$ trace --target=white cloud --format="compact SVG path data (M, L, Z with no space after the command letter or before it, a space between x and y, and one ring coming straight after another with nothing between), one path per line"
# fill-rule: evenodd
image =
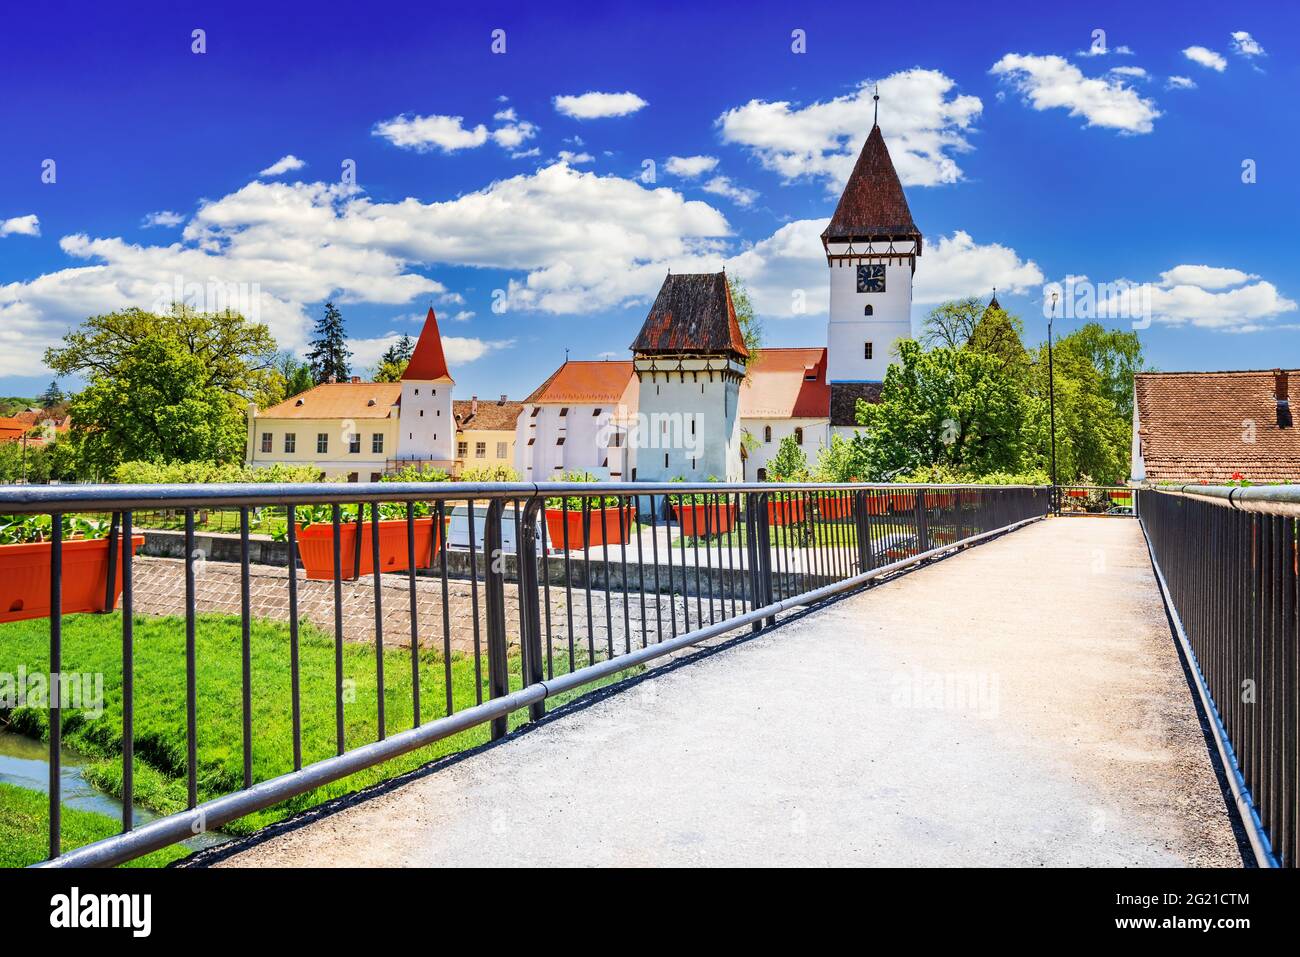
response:
M573 152L566 150L561 150L558 154L559 161L571 165L584 164L594 162L594 157L589 153L585 152Z
M287 172L294 171L305 167L306 163L292 154L288 154L266 168L260 171L259 177L275 177Z
M471 310L460 310L449 317L451 321L460 322L465 322L473 319L477 314Z
M448 364L454 367L475 361L490 353L512 347L516 340L487 340L471 337L461 337L442 335L442 342ZM369 369L377 366L382 355L400 340L401 335L391 331L386 336L358 339L349 339L348 346L352 353L352 365L359 369Z
M624 116L638 111L648 105L647 101L632 92L615 93L593 92L577 95L559 95L552 99L557 112L581 120Z
M1135 66L1117 66L1110 68L1109 72L1113 74L1124 76L1130 76L1136 78L1145 79L1148 75L1147 71L1143 68Z
M1067 109L1070 116L1084 117L1087 126L1097 126L1138 134L1151 132L1154 120L1162 115L1153 100L1143 97L1120 77L1086 77L1076 66L1057 55L1027 55L1008 53L994 64L990 72L1012 84L1032 108L1038 111L1059 108Z
M806 177L824 179L829 192L837 194L845 183L871 127L874 113L873 82L864 80L853 93L799 108L786 101L769 102L756 99L723 113L717 121L723 141L748 147L765 166L791 181ZM970 95L952 95L956 82L939 71L916 68L893 74L879 81L881 121L895 166L904 185L931 185L959 181L963 174L952 155L971 149L966 133L983 108L980 99Z
M1231 35L1233 52L1241 56L1249 58L1265 56L1267 55L1263 47L1246 31L1234 31Z
M741 207L750 207L760 194L756 191L736 185L726 176L721 176L714 177L701 186L704 191L725 197L731 200Z
M163 227L174 227L184 222L185 218L183 214L168 210L150 212L143 219L141 224L144 228Z
M1177 75L1171 75L1166 82L1166 89L1171 90L1191 90L1197 88L1197 84L1189 77Z
M37 214L30 214L22 216L15 217L0 221L0 237L11 235L23 235L36 237L40 236L39 221Z
M1108 49L1104 42L1097 42L1092 45L1086 50L1076 52L1076 56L1081 57L1104 56L1109 54L1120 55L1132 55L1133 51L1127 45L1122 45Z
M716 168L719 161L716 157L700 155L685 157L671 156L665 161L664 168L668 174L683 178L695 178Z
M798 318L804 315L825 315L829 307L827 267L820 236L827 223L825 219L799 220L783 225L771 236L725 261L728 270L745 280L758 315L775 318ZM1044 276L1035 262L1022 259L1013 249L999 244L980 245L965 231L957 231L951 236L942 236L928 247L918 259L913 302L926 305L971 295L986 296L993 287L1010 292L1022 292L1039 286Z
M1222 73L1227 67L1227 60L1220 54L1203 46L1195 45L1186 48L1181 52L1189 60L1209 69Z
M480 147L490 140L504 149L512 151L512 158L520 158L537 154L536 150L523 151L518 148L537 135L538 126L528 121L520 119L512 106L495 112L493 120L501 125L490 130L482 123L472 127L465 127L463 116L435 115L424 116L403 114L377 123L372 130L372 135L381 137L400 148L426 152L436 149L444 153Z
M463 116L434 115L424 116L403 114L375 124L371 135L382 137L400 148L426 152L436 148L445 153L481 146L488 139L488 131L485 125L479 124L472 128L465 128Z
M1163 272L1158 283L1143 285L1132 284L1099 296L1098 310L1101 315L1142 315L1145 298L1149 299L1150 315L1155 321L1172 325L1188 325L1221 331L1243 333L1278 328L1269 321L1297 309L1297 303L1281 294L1274 284L1237 269L1199 265L1179 265Z
M1211 290L1232 287L1260 277L1237 269L1204 265L1180 265L1160 274L1161 285L1168 287L1180 285L1189 285Z

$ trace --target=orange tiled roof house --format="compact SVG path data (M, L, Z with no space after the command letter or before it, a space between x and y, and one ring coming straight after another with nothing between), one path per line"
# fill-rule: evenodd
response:
M1222 483L1243 480L1258 483L1300 481L1300 437L1294 425L1289 400L1289 382L1295 370L1266 371L1143 373L1135 375L1133 436L1130 481L1158 483Z

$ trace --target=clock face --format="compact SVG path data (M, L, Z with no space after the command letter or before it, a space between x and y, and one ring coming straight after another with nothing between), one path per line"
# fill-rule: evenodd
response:
M868 264L857 266L857 292L862 293L885 293L885 264Z

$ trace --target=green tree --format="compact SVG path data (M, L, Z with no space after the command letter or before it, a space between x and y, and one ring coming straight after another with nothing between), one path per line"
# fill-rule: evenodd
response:
M985 310L984 306L977 298L969 297L964 299L945 302L933 308L924 320L920 342L928 348L944 347L951 348L961 348L968 345Z
M968 348L939 347L926 352L912 339L899 342L899 360L887 369L879 405L858 400L857 419L869 432L855 437L853 445L854 473L867 480L885 480L897 473L931 465L943 465L977 474L988 471L1015 471L1024 463L1026 409L1021 383L1007 371L997 357Z
M811 474L816 482L839 483L857 481L858 462L853 453L852 443L840 435L832 435L829 446L825 446L820 449Z
M164 333L197 361L202 371L201 387L216 389L229 396L247 402L262 393L272 375L276 352L275 342L264 324L252 323L233 312L201 313L181 304L174 304L169 315L161 316L135 308L89 318L80 327L64 336L62 345L45 351L45 364L60 376L70 375L119 377L121 366L139 345Z
M46 390L41 396L39 400L42 408L47 409L58 405L62 403L66 400L66 395L60 387L57 380L52 380Z
M348 360L352 354L347 347L344 321L340 312L331 301L326 301L324 309L324 314L315 324L308 360L315 383L319 384L330 381L347 382L351 374Z
M767 465L768 481L787 482L806 481L809 477L807 457L801 446L796 443L793 436L786 436L781 441L777 454Z
M286 350L277 353L266 387L254 398L259 408L266 409L312 388L315 384L309 364L298 359L292 352Z
M752 369L758 360L764 340L764 331L762 323L756 316L746 283L742 278L728 273L727 280L733 305L746 349L749 354L747 369Z
M1099 374L1101 393L1113 403L1119 414L1131 422L1132 414L1134 373L1148 370L1137 333L1132 331L1109 330L1095 322L1090 322L1062 338L1056 345L1057 349L1074 350L1085 356Z
M242 456L245 436L244 420L238 401L227 391L211 383L211 369L168 329L143 339L115 357L113 367L92 370L88 386L74 398L69 408L84 467L107 475L119 461L138 459L165 461L232 461Z
M373 381L380 382L396 382L400 380L413 354L415 342L408 335L404 335L385 351L373 373Z

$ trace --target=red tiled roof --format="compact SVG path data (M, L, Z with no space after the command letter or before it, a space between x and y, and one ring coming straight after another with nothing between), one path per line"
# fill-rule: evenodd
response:
M430 307L423 327L411 358L402 376L402 380L435 381L443 380L451 381L434 310Z
M398 404L401 394L401 383L348 382L344 383L323 383L259 413L259 417L308 419L357 418L387 418L393 405Z
M858 158L828 226L822 235L823 241L845 241L855 239L887 238L919 240L921 235L914 222L900 182L879 127L873 126Z
M731 353L743 358L748 357L725 273L714 274L671 274L667 276L631 349L634 353L647 354L709 353Z
M1149 481L1232 481L1233 476L1253 481L1300 481L1300 431L1295 426L1279 428L1274 373L1268 370L1229 372L1139 373L1135 378L1140 447ZM1300 373L1289 371L1289 381L1300 385Z
M477 413L471 413L473 400L453 400L453 414L459 429L498 431L514 431L523 406L521 402L509 401L492 401L478 400Z
M529 404L556 403L585 403L600 402L617 403L627 395L634 381L633 364L630 360L598 361L568 360L523 401Z
M830 389L826 380L826 348L763 348L747 371L747 377L740 389L739 415L743 418L828 418L830 406Z

